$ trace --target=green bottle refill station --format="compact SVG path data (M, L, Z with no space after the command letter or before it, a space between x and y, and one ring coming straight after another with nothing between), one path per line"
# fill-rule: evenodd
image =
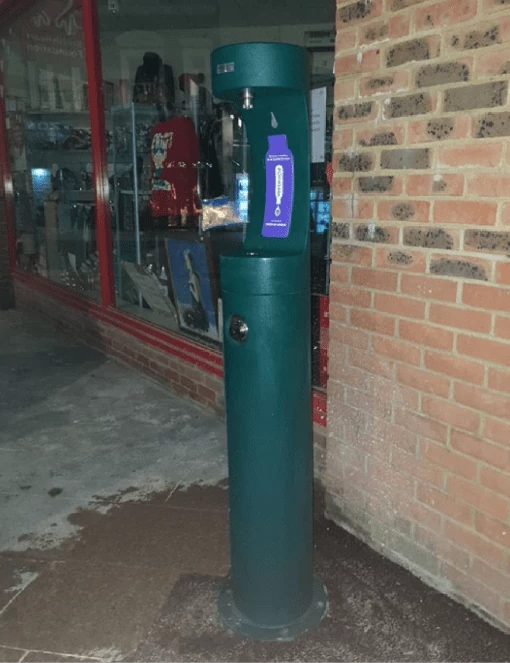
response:
M224 349L230 497L231 574L219 597L219 612L225 626L232 631L258 640L289 640L317 626L327 610L327 593L321 582L313 576L312 506L313 466L311 392L311 352L309 224L310 173L309 169L308 56L304 49L289 44L267 43L247 43L220 47L211 53L213 96L232 102L245 123L251 154L250 216L242 249L237 254L221 256L221 281L224 323Z

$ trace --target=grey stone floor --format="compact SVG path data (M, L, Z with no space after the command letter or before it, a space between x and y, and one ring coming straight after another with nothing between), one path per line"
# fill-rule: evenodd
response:
M320 629L292 643L254 644L222 631L216 610L217 591L228 571L228 500L224 425L132 371L109 360L33 318L10 312L0 313L0 661L30 661L509 661L510 638L382 557L356 539L323 519L321 504L317 503L315 525L316 571L327 584L330 610Z

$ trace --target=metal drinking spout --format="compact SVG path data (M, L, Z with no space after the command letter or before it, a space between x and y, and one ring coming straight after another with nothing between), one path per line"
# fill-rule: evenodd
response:
M253 108L253 95L251 89L247 87L243 89L242 94L243 108L247 110L249 110Z

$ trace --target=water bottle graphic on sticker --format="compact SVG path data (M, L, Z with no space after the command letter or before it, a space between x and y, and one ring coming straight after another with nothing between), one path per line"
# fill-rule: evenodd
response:
M269 238L285 238L289 235L292 213L294 181L294 166L293 155L288 147L286 134L268 136L269 148L266 154L265 164L266 170L266 194L264 220L262 230L262 236Z

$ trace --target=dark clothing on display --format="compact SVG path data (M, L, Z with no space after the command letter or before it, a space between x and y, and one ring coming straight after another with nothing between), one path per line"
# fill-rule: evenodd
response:
M175 99L175 95L174 82L172 68L168 65L164 64L160 56L156 53L146 52L143 58L143 64L138 67L135 77L135 83L133 93L133 100L135 103L158 104L163 104L167 107L173 106Z
M217 145L221 137L222 121L215 118L209 118L200 126L200 150L204 167L200 172L201 195L205 199L209 199L218 197L224 194L224 189L217 151Z
M151 154L153 179L150 203L153 217L181 217L181 225L186 225L187 217L199 214L201 208L197 190L197 164L200 158L198 141L193 123L189 118L182 116L177 116L171 119L157 124L154 128L152 134Z

